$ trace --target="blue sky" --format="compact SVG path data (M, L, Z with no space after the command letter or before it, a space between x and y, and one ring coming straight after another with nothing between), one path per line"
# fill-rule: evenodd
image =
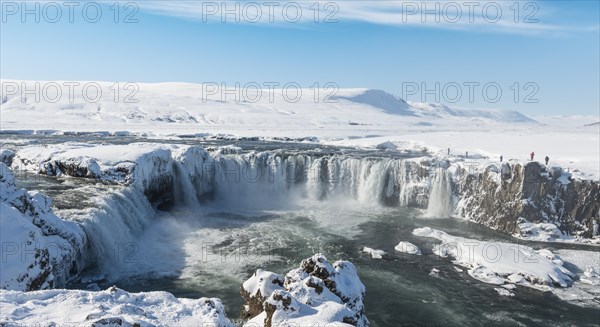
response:
M20 13L3 0L2 9L0 74L3 79L136 81L141 82L216 82L229 84L255 82L296 82L305 87L318 83L334 82L341 87L361 87L382 89L413 101L425 100L431 102L438 100L458 107L515 109L529 115L599 114L600 62L599 1L539 1L526 8L529 2L520 1L517 15L513 1L495 1L502 11L502 15L494 16L495 6L488 8L487 14L479 7L473 10L472 23L466 10L457 22L451 23L455 7L449 6L447 12L421 16L422 2L346 1L332 2L336 7L324 8L326 1L319 4L319 23L314 23L314 1L298 2L303 14L299 22L289 23L276 8L270 23L264 10L261 22L250 23L252 11L245 15L240 1L239 24L229 15L223 24L221 10L209 16L210 4L197 1L134 1L139 10L133 17L137 23L123 23L126 15L132 13L133 7L125 8L122 2L116 24L111 3L101 5L103 16L95 23L84 21L83 3L73 10L73 23L68 20L67 7L58 2L64 14L54 23L50 23L55 14L49 6L45 16L41 9L48 3L40 2L40 22L31 14L22 19ZM324 16L334 11L337 22L323 23ZM472 102L468 96L469 87L464 83L476 83ZM487 83L493 86L485 98L483 88ZM429 2L432 8L438 3L443 9L449 2ZM499 88L503 94L494 103L495 91ZM425 96L422 88L433 90ZM31 1L28 8L35 8Z

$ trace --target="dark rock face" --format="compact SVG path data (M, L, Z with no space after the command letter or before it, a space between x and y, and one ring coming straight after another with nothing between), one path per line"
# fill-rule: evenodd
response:
M459 198L458 214L489 227L509 234L520 233L519 223L525 221L533 223L553 223L565 234L587 238L593 237L594 225L599 221L600 203L600 184L596 181L573 179L570 174L557 167L549 169L535 161L524 164L518 163L505 163L501 166L490 166L476 173L468 174L463 170L463 177L458 180Z

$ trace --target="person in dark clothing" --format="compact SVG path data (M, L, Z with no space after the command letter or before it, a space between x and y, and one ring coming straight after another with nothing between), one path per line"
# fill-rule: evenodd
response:
M503 156L501 154L500 156L499 159L500 157L500 162L504 161L503 160Z
M546 155L545 160L546 165L548 165L549 159L548 155L547 157Z
M448 148L447 151L448 157L450 154L450 148Z
M535 152L534 154L533 150L530 154L531 161L535 160L534 159Z
M465 158L468 158L468 151L466 151Z

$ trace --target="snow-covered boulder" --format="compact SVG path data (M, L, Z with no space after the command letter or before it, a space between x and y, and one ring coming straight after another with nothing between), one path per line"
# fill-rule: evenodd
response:
M2 309L2 324L24 326L52 326L57 325L100 326L200 326L231 327L235 326L226 318L224 308L220 300L215 298L185 299L179 299L166 292L155 292L129 293L114 286L104 291L95 292L78 290L49 290L32 292L0 291L0 305Z
M300 268L292 270L286 274L283 283L280 275L259 270L247 281L242 286L242 295L246 303L242 311L242 318L249 319L244 326L278 326L282 324L315 325L324 325L335 322L337 326L368 326L368 321L365 315L363 302L365 291L364 285L360 282L354 265L346 261L336 261L332 266L322 254L317 254L302 261ZM261 303L263 309L258 312Z
M86 241L85 235L81 227L74 223L62 220L53 213L51 207L51 199L38 192L28 192L23 189L17 189L14 177L9 169L4 163L0 163L0 242L2 246L2 259L0 263L0 288L14 290L36 290L63 286L70 274L78 272L83 267L81 261L81 253Z

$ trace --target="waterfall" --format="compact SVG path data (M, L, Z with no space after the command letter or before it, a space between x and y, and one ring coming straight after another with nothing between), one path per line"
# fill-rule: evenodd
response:
M315 156L307 154L299 154L289 155L268 152L255 154L218 155L212 163L216 166L212 170L217 200L238 202L256 199L257 205L266 199L270 202L290 200L290 196L300 196L315 201L338 200L354 200L364 205L393 205L420 207L426 206L429 187L429 172L417 162L390 158L357 158L338 155L328 156Z
M116 274L123 269L140 269L139 264L126 262L135 251L141 234L152 225L159 212L155 206L166 199L174 203L175 207L194 211L204 206L200 200L212 198L211 205L229 210L289 208L299 204L299 200L318 201L354 201L362 205L393 205L423 207L426 202L430 181L429 168L425 168L417 161L392 158L360 158L341 155L315 155L304 153L288 154L277 152L205 155L198 151L188 151L169 161L162 161L160 165L146 164L145 169L140 169L137 177L144 181L105 193L97 198L94 207L70 212L68 219L79 221L89 239L86 250L86 267L97 267L107 274ZM451 189L445 170L440 169L433 183L428 213L435 216L447 216L452 212Z
M174 179L173 192L174 196L175 204L179 206L183 205L185 207L189 209L197 209L199 206L199 199L196 192L196 188L194 186L191 181L191 178L180 162L174 162Z
M156 214L154 209L143 192L134 188L128 188L115 191L108 195L99 198L96 207L82 210L72 210L68 213L64 211L62 213L68 216L70 220L78 221L88 237L87 252L85 256L86 266L100 265L102 271L110 271L112 267L117 266L128 260L128 255L135 251L138 237Z
M450 181L450 177L446 169L438 168L431 189L426 217L431 217L442 218L451 216L454 210L452 191L452 186Z

